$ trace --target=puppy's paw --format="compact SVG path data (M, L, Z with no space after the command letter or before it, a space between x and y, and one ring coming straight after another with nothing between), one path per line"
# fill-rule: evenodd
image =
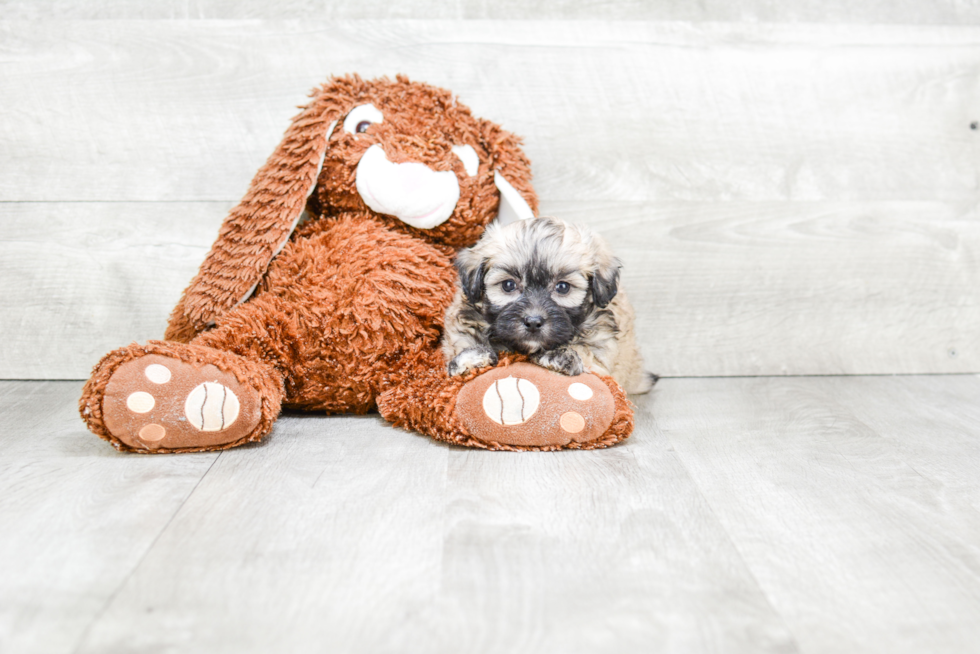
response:
M464 350L454 357L448 366L448 374L451 376L457 376L465 373L471 370L496 365L498 361L498 357L495 351L487 347L473 347Z
M531 357L532 362L555 372L568 376L574 376L582 374L584 369L582 361L578 353L571 349L562 347L552 350L539 353Z

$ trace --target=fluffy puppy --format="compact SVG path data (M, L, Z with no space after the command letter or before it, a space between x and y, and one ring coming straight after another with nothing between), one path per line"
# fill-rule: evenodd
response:
M490 225L476 246L458 252L456 263L460 281L453 302L446 314L443 347L450 375L458 375L472 369L493 365L498 361L498 352L510 351L529 355L532 362L561 374L576 375L586 371L612 376L628 393L646 393L658 378L646 371L635 342L633 310L619 285L620 263L603 239L588 229L546 216L502 226Z

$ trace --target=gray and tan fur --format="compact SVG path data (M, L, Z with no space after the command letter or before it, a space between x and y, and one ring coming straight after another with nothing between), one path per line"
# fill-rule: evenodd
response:
M499 352L518 352L528 355L534 363L563 374L574 375L587 371L612 376L629 393L649 392L657 377L645 371L635 340L633 309L619 286L620 264L603 239L588 229L546 216L502 226L490 225L477 245L459 252L456 261L460 281L454 300L446 315L443 345L450 376L497 363Z

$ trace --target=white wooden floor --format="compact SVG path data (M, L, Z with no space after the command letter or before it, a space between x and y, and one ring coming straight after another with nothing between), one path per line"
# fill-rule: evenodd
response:
M530 454L491 453L452 447L390 428L377 417L285 416L266 443L217 454L146 456L121 454L85 431L75 409L79 382L0 382L0 652L101 652L504 652L980 652L980 376L954 376L664 379L652 395L639 399L636 434L624 444L603 452Z

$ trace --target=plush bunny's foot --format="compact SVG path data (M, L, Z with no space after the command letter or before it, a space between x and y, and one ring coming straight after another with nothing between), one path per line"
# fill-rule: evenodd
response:
M632 417L621 389L612 382L591 374L564 376L528 363L517 363L488 371L465 384L460 391L455 408L456 416L471 436L490 447L502 449L589 449L609 446L626 437L632 429Z
M255 364L219 351L213 363L206 360L209 348L164 343L154 349L152 344L146 347L134 346L109 354L97 368L82 400L82 412L93 431L110 441L119 449L154 452L192 451L220 449L259 439L270 430L272 421L263 409L263 374L256 375ZM278 397L273 397L275 414L279 407ZM141 351L155 349L163 352Z

